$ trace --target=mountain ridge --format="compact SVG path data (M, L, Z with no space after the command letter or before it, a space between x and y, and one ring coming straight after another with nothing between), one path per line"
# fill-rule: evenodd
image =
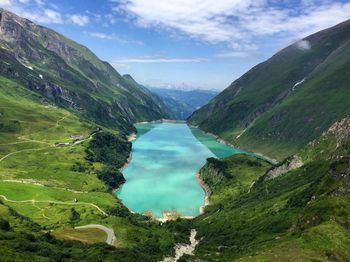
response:
M0 30L0 47L1 67L0 74L20 82L32 90L40 93L48 99L66 108L80 112L85 118L93 120L101 124L114 126L126 132L133 130L132 123L139 121L148 121L163 118L168 115L157 105L152 95L141 90L137 85L124 79L110 64L101 60L86 47L79 44L52 30L35 24L8 11L1 9Z
M192 89L190 90L172 89L153 87L145 87L150 90L161 98L166 105L169 111L171 111L173 116L177 119L181 120L185 120L196 110L210 101L214 96L218 94L218 92L211 90Z
M254 67L233 83L209 103L194 113L189 119L190 123L215 134L239 147L269 155L280 160L294 153L304 145L322 133L335 121L340 119L349 113L350 106L349 102L350 92L346 83L350 80L347 74L350 59L349 50L350 21L346 21L340 24L307 37L283 49L267 60ZM326 110L332 113L327 114Z

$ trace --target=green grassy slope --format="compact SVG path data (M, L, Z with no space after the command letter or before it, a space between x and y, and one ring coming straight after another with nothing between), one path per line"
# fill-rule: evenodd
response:
M157 261L170 252L175 242L182 238L183 234L175 229L163 227L147 218L137 215L132 215L109 190L108 186L98 179L98 175L106 167L105 162L101 157L105 156L103 149L92 143L101 133L107 131L102 127L85 121L69 111L54 106L41 96L11 80L0 77L0 245L0 261L21 261L25 260L36 261L75 261L82 258L88 261L96 261L96 258L124 261ZM117 249L110 247L105 244L85 245L79 242L59 241L47 234L49 230L60 234L74 225L101 224L114 229L117 239ZM99 153L94 161L87 161L87 148ZM122 137L117 130L110 129L111 135L118 137L118 146L122 144ZM70 135L79 135L78 141L71 139ZM113 151L108 151L108 156L112 157ZM10 225L9 229L4 226L8 221ZM99 133L91 135L99 127ZM125 162L127 154L120 159Z
M194 256L209 261L316 261L348 261L350 257L350 203L350 120L348 119L333 126L335 128L304 148L299 155L305 161L304 165L272 179L266 174L271 168L271 164L243 155L238 155L221 160L209 159L201 171L202 178L212 191L210 199L211 203L206 209L206 213L194 220L194 227L198 229L200 242Z
M350 77L348 73L350 69L350 22L348 21L334 27L312 35L282 50L265 62L258 65L234 82L208 104L193 114L190 120L191 124L198 125L205 130L217 134L221 137L245 149L263 153L280 160L296 152L310 141L316 138L333 123L350 113ZM310 48L301 48L306 44Z
M39 93L57 105L74 110L85 118L92 120L108 127L115 127L128 132L133 129L132 122L156 120L167 116L166 112L161 108L153 95L141 89L136 85L125 79L109 64L100 60L87 48L49 29L37 25L0 8L0 25L1 29L0 42L0 75L13 79L32 90Z

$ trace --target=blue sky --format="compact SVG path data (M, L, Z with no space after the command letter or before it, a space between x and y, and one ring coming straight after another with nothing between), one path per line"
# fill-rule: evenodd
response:
M51 28L88 47L102 59L109 62L122 74L129 73L140 83L151 86L161 86L212 89L222 90L234 80L258 63L263 61L285 46L299 40L308 35L341 22L350 18L350 1L338 0L58 0L0 0L0 6L40 24Z

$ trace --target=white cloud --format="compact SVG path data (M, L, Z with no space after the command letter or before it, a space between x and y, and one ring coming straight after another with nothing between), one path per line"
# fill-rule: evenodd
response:
M44 19L41 21L45 21L47 23L53 23L62 24L63 22L63 20L61 14L59 12L49 9L45 9L43 13L45 15L41 18L37 18L37 20Z
M221 58L238 58L242 59L251 58L258 58L263 57L263 54L259 52L250 50L248 51L232 51L220 53L216 55L216 57Z
M115 38L111 35L108 35L104 33L98 32L92 32L94 33L90 33L90 36L101 39L106 40L112 40Z
M153 27L169 31L176 34L186 35L199 40L214 43L224 43L232 49L239 49L249 50L245 47L255 43L257 38L277 35L281 38L290 39L299 39L309 34L334 25L350 18L350 1L343 3L339 0L302 0L295 2L284 1L285 8L279 1L255 0L170 0L165 1L153 0L112 0L112 10L126 15L140 27Z
M12 4L11 0L0 0L0 6L5 7L7 7L11 5Z
M37 23L46 24L58 24L71 23L76 24L80 26L86 26L89 22L89 17L84 15L76 14L72 14L66 15L57 10L57 7L51 4L47 4L42 0L0 0L0 7L4 7L8 10L13 12L20 16L24 17Z
M68 15L69 21L74 24L81 26L84 26L88 24L89 22L89 17L88 17L84 15L72 14L74 15Z
M35 2L39 5L44 5L44 0L35 0Z
M50 9L43 9L32 11L25 8L22 8L16 5L11 5L11 6L7 8L9 10L13 12L22 17L24 17L35 22L45 24L62 24L63 20L62 15L58 12L54 10Z
M131 68L130 64L126 64L113 62L111 64L117 71L124 70L129 70Z
M209 60L202 58L157 58L145 58L141 57L143 58L132 58L115 60L111 63L114 64L121 64L140 63L197 63L207 61Z
M124 45L127 44L142 45L145 44L141 41L133 40L129 40L129 39L124 37L120 37L113 33L109 34L108 34L101 32L93 32L88 34L91 35L89 36L103 40L113 41L116 43Z
M309 41L305 40L301 40L297 42L296 41L296 45L298 49L302 50L302 51L311 49L311 45Z

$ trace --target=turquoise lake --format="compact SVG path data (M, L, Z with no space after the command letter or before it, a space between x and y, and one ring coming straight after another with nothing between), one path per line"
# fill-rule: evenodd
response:
M137 139L133 142L132 155L132 159L128 166L123 172L126 182L116 194L128 208L138 213L143 213L149 211L155 216L159 218L163 217L163 211L175 211L184 216L195 216L199 214L200 207L204 205L205 193L195 176L198 171L205 163L207 158L212 157L216 157L220 158L244 152L217 142L214 137L206 134L199 129L190 127L184 123L163 123L155 124L149 123L136 125L138 132Z

